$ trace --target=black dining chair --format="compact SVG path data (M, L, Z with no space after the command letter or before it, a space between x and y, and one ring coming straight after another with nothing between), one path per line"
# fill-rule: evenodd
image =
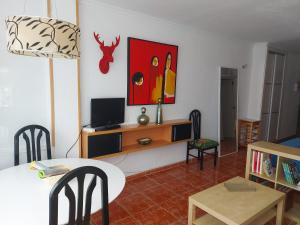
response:
M14 137L14 164L15 166L19 165L20 140L20 136L22 136L26 143L26 147L27 161L29 163L33 161L40 161L41 159L41 140L44 134L46 141L46 142L47 159L51 159L51 152L50 135L49 131L44 127L39 125L29 125L22 128L17 131Z
M108 196L108 179L106 173L102 170L96 167L90 166L84 166L73 170L64 175L53 187L50 193L49 200L49 225L58 225L58 196L62 189L64 189L65 195L69 201L69 218L68 225L90 225L90 219L92 199L93 192L96 186L97 182L97 177L99 177L101 181L101 186L99 191L101 191L102 209L102 225L109 225L109 219ZM78 186L77 199L77 205L75 195L72 189L69 185L69 182L76 178ZM84 198L84 183L86 174L90 174L94 175L91 181L87 187ZM83 213L83 207L85 209L84 216ZM85 208L84 206L83 199L85 200Z
M203 166L204 154L211 155L215 156L214 157L214 167L216 166L218 154L218 147L219 143L216 141L209 139L205 139L201 138L201 114L199 110L195 109L190 113L189 118L189 119L192 123L192 132L193 140L187 142L187 144L186 163L190 162L189 161L189 156L191 156L199 159L200 161L200 169L203 170ZM193 149L197 149L198 151L198 155L196 156L192 154L191 155L189 151ZM212 148L214 151L213 153L207 152L207 150L211 150Z

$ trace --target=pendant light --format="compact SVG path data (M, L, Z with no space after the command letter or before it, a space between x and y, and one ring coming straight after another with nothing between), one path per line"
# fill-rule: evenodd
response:
M5 21L7 30L7 50L11 53L20 55L41 57L54 58L65 58L74 59L80 57L80 29L77 25L61 20L53 18L29 16L8 16Z

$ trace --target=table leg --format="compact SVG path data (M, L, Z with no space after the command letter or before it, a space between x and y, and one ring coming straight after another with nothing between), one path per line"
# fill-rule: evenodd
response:
M278 203L277 208L276 223L276 225L282 225L284 214L285 203L285 199L283 199Z
M189 200L188 216L188 225L192 225L192 223L195 219L196 215L196 208L194 204L193 206L193 203Z

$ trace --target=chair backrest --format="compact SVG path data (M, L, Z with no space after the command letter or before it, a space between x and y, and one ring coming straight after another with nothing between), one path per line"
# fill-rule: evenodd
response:
M80 167L71 171L65 175L56 183L52 189L49 198L50 202L49 207L49 225L58 225L58 196L60 192L64 187L65 191L65 195L69 201L69 220L68 225L90 225L90 215L91 211L92 195L97 183L97 177L101 178L101 187L102 201L102 225L109 225L108 195L108 180L107 176L104 171L96 167L90 166L86 166L84 167ZM83 217L83 208L84 182L86 174L90 174L94 175L91 181L87 187L85 198L85 212ZM77 178L78 189L77 198L77 205L75 195L72 189L68 183L75 178Z
M201 135L201 114L199 110L195 109L193 110L192 110L189 116L189 119L192 123L192 133L194 141L196 139L200 139Z
M27 161L28 163L32 161L40 161L41 159L41 139L44 133L46 140L47 159L51 159L51 152L50 135L49 131L44 127L39 125L28 125L18 130L14 137L14 162L15 166L20 164L19 163L19 139L22 134L24 141L25 139L26 145ZM26 132L30 133L30 137L29 138Z

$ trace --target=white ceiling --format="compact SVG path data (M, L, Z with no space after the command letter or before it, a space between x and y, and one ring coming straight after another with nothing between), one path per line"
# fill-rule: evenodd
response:
M232 36L241 39L253 41L267 41L274 42L288 40L300 39L300 0L98 0L105 3L133 10L179 23L190 25L197 28L206 30L217 33L221 33L228 36Z

